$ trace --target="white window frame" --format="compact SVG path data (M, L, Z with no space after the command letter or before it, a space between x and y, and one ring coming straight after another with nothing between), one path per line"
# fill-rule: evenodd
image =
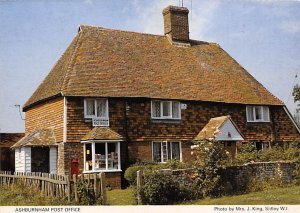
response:
M180 120L181 118L181 105L179 101L175 101L159 100L151 100L151 118L154 119L169 119ZM153 102L160 102L160 117L154 117L153 112ZM163 103L169 103L170 116L163 116ZM178 118L173 118L173 103L178 103L179 107L178 108L179 112L178 110L178 116L179 114Z
M81 142L84 144L84 173L88 173L103 172L118 172L122 171L121 168L121 160L120 145L121 147L120 141L85 141ZM105 157L106 155L105 162L105 169L102 168L98 169L95 168L96 163L95 156L95 144L97 144L98 143L104 143L105 145ZM118 155L118 168L116 169L109 169L108 164L108 144L110 143L114 143L117 145ZM92 160L92 169L90 170L86 170L86 144L91 144Z
M152 161L154 161L154 143L160 143L161 155L161 162L158 163L166 163L166 161L170 160L174 160L172 158L172 146L171 144L173 143L177 143L175 142L179 143L179 153L180 157L179 161L182 162L182 148L181 141L153 141L152 144ZM167 159L164 159L163 154L163 143L165 143L167 148ZM170 150L171 149L170 153L171 155L169 159L168 152L169 154L168 149L168 145L166 144L170 143Z
M84 100L84 118L98 118L109 119L108 99L100 98L87 98L85 99ZM97 114L97 100L105 100L106 102L106 115L108 116L104 117L99 117ZM87 115L87 102L88 100L92 100L94 101L95 115Z
M246 106L246 112L247 122L270 122L270 114L269 107L267 106ZM259 108L261 112L262 118L263 119L256 119L256 113L254 109L256 108ZM250 120L249 115L248 117L248 112L250 109L253 114L253 120ZM267 109L267 118L265 121L264 117L265 119L265 110L263 109Z

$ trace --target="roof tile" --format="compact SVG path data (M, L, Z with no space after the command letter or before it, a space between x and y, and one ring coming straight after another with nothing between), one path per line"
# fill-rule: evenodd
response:
M119 134L111 129L107 127L95 127L81 139L81 141L98 140L117 140L122 141L123 139L123 137Z
M14 148L13 149L25 146L56 146L56 137L55 137L53 128L48 128L46 129L37 129L33 131L26 135L22 138L10 148Z
M43 82L24 106L25 109L38 102L55 95L72 96L107 97L141 97L219 102L248 104L271 105L283 105L283 102L274 96L255 79L217 44L191 40L191 47L182 47L171 45L166 36L153 35L140 33L86 26L81 26L77 36Z

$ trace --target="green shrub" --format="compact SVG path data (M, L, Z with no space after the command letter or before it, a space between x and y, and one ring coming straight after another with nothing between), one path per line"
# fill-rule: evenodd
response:
M274 146L274 147L266 149L260 150L258 152L258 161L266 162L273 161L283 160L287 160L285 154L284 150L283 148L278 146Z
M300 148L298 147L293 147L286 149L284 152L284 156L286 160L290 160L300 162Z
M160 174L162 173L155 171L157 172L150 173L144 176L144 183L141 188L141 192L140 190L142 202L144 204L153 205L157 205L170 204L180 200L180 187L178 182L176 182L171 174Z
M239 164L248 163L252 161L256 161L257 159L257 154L258 154L256 149L253 143L243 143L240 148L240 149L237 154L235 160L234 158L233 164Z
M235 159L233 159L232 163L233 165L237 165L252 162L261 162L278 161L282 160L291 161L300 161L300 150L299 145L300 143L291 143L289 148L285 148L281 146L279 145L281 144L276 144L269 148L257 151L253 143L244 143L237 154Z
M252 192L256 192L268 190L273 189L280 187L283 187L288 185L288 183L284 183L282 179L277 175L276 176L271 178L272 177L257 178L259 177L250 177L246 186L245 192L249 193Z
M209 141L208 139L203 141L198 141L196 146L194 146L193 151L194 155L196 155L195 168L197 172L197 176L195 178L195 183L198 189L198 196L207 197L218 197L222 195L224 190L221 184L221 179L218 173L220 169L225 167L230 159L230 155L225 152L221 144L217 141L213 140Z
M77 187L78 195L79 199L79 203L82 205L92 205L96 203L95 195L93 190L89 190L90 187L92 187L88 185L87 181L79 179L78 178Z
M134 166L128 167L125 172L124 174L124 178L129 182L129 184L133 185L135 182L137 174L137 171L142 170L144 170L145 166L140 165L136 165Z
M129 167L125 170L124 177L131 185L135 185L134 184L136 180L137 171L141 170L152 171L166 169L173 169L171 170L178 169L182 169L191 168L191 165L177 161L178 160L170 160L165 163L145 162L140 162L133 165Z
M293 179L293 183L296 185L300 185L300 161L298 161L295 165L295 167L293 171L292 177Z

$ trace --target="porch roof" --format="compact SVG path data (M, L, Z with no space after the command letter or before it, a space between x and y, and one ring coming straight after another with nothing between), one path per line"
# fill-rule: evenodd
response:
M52 128L49 128L45 129L37 129L33 131L26 135L17 142L12 146L11 147L12 149L19 148L25 146L57 146L56 142L56 138L54 133L54 129Z
M99 140L114 140L123 141L123 136L122 136L113 130L108 127L95 127L80 140L82 141Z
M195 141L208 140L231 140L233 141L244 140L242 133L240 131L229 115L225 116L223 116L212 118L209 121L205 126L194 139ZM227 125L224 124L227 123Z

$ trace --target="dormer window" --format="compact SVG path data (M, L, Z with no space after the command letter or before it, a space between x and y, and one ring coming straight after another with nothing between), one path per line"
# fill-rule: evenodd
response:
M84 118L88 119L92 119L93 123L93 126L109 126L108 104L108 100L106 99L93 99L89 98L84 100Z
M155 100L151 101L151 118L154 119L181 119L181 113L180 106L180 102L176 101L166 101Z
M246 109L247 118L247 122L270 122L269 109L269 107L267 106L247 106Z

